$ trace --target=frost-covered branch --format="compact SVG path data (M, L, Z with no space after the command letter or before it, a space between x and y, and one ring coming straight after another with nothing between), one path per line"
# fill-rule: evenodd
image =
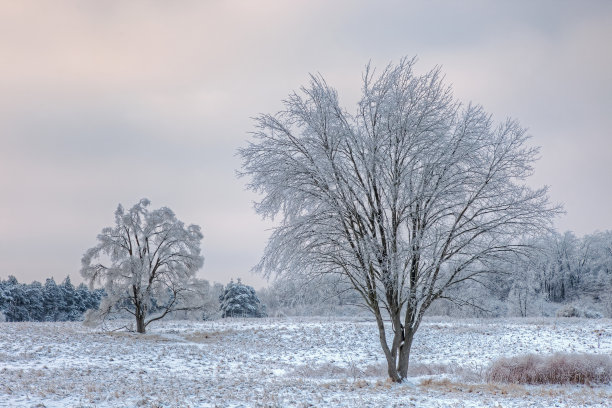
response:
M243 160L243 174L250 177L249 187L263 196L254 208L264 217L281 216L281 222L270 238L258 269L267 276L274 274L325 275L339 274L348 280L374 314L381 330L381 344L389 362L389 376L398 381L405 376L412 337L424 313L434 300L447 295L448 288L477 276L487 261L520 250L521 237L550 228L550 219L559 209L548 204L546 189L530 189L523 182L532 172L538 149L528 146L527 131L511 118L496 126L481 106L456 102L438 67L420 76L412 70L416 59L404 59L397 65L390 65L377 76L369 65L363 75L362 98L354 115L340 107L336 91L319 76L311 76L310 84L284 101L285 109L274 115L261 115L257 120L252 142L239 152ZM383 311L389 317L395 334L389 346L386 339Z
M185 292L193 282L196 271L203 265L203 258L200 254L200 243L202 236L199 226L194 225L186 226L179 221L171 210L165 207L152 211L148 210L149 202L146 198L126 212L120 204L115 213L115 226L104 229L98 237L99 245L88 250L83 257L81 275L91 283L103 283L107 296L103 299L99 310L91 314L88 321L103 320L115 313L127 312L135 317L137 324L137 331L143 333L150 322L161 319L173 311L197 308L196 304L188 304ZM107 263L93 261L101 259Z

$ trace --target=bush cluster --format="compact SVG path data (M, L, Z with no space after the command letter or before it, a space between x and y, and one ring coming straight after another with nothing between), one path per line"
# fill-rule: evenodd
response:
M574 317L597 318L601 318L603 317L601 313L587 309L583 309L572 304L568 304L558 309L556 313L556 317Z
M486 374L486 379L490 382L526 384L561 384L576 383L580 384L599 383L609 383L612 378L612 358L606 355L557 353L553 355L541 356L532 354L508 358L502 358L493 362Z

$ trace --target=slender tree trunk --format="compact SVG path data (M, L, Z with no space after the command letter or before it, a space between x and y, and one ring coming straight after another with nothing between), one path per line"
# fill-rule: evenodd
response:
M135 317L137 325L137 332L143 334L146 332L146 328L144 320L145 320L145 308L140 300L139 294L139 290L136 285L132 285L133 295L133 302L135 309Z
M403 344L399 346L398 368L399 376L403 379L407 377L407 373L408 371L410 354L414 333L411 329L406 329L405 337Z
M397 361L396 355L389 348L386 337L384 322L381 315L379 310L375 310L374 312L376 319L379 332L379 339L387 361L389 378L394 382L401 382L401 378L399 374L398 374L396 361Z
M144 315L140 313L139 312L136 316L137 330L138 333L140 333L144 334L146 331Z
M135 315L137 327L137 332L140 333L144 334L146 332L145 319L145 312L141 306L140 302L135 303Z
M395 322L396 326L394 332L392 347L390 349L387 341L384 322L379 308L374 308L373 312L376 318L379 334L379 339L387 361L387 372L389 377L393 382L400 383L407 377L410 353L414 335L416 330L406 321L406 328L400 324L401 319L398 311L394 312L395 316L391 316L391 320Z
M387 363L388 365L388 375L390 379L394 382L398 383L401 382L401 378L399 374L395 363L395 359L388 359Z
M403 380L398 372L397 365L397 356L392 354L387 345L382 343L382 338L381 343L383 347L387 361L387 368L388 366L387 372L390 379L394 382L400 383Z

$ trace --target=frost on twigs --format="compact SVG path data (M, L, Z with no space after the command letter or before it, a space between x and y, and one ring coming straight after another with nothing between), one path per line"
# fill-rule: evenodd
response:
M598 383L609 383L612 379L612 357L605 355L583 354L571 354L557 353L549 356L541 356L533 354L509 358L502 358L493 362L486 375L488 382L500 382L530 384L560 384L577 383L581 384Z
M539 149L529 145L527 131L516 120L508 119L496 124L482 106L457 102L439 67L420 75L413 71L416 59L404 59L377 72L368 65L363 75L362 95L354 114L340 106L337 92L320 76L311 76L309 84L286 98L283 111L257 117L252 142L239 151L243 161L242 174L250 178L249 187L263 197L254 207L264 217L279 217L280 223L271 236L258 269L265 274L309 275L336 274L351 284L376 319L381 344L387 360L389 376L396 382L406 378L412 341L426 311L435 300L448 298L452 293L449 289L468 282L478 282L483 275L497 272L496 262L528 249L520 238L549 229L558 209L548 203L546 188L532 189L524 183L532 173ZM393 332L385 331L389 323Z
M86 323L90 325L103 322L115 316L134 316L137 332L144 333L148 325L173 313L203 308L206 302L204 298L208 282L195 279L195 273L203 264L203 258L200 254L200 242L203 236L198 225L185 226L168 207L149 211L150 200L144 199L126 211L120 204L115 213L115 226L104 228L97 238L99 244L87 250L82 259L81 275L92 285L99 283L103 285L106 295L102 300L98 309L87 314Z
M583 309L575 305L571 304L567 304L558 309L556 313L556 317L574 317L597 318L602 318L601 313L587 309Z
M86 311L84 317L83 324L88 327L95 327L99 325L103 322L105 315L104 311L100 311L100 309L91 309Z

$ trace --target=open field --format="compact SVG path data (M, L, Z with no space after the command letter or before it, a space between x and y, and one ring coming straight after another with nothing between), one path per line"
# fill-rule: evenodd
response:
M79 323L0 323L0 406L13 407L143 407L356 406L398 406L433 407L462 406L543 407L611 406L612 385L535 386L488 384L483 380L485 369L494 358L530 353L578 352L612 355L612 319L557 319L454 320L438 318L426 319L416 336L411 359L411 375L408 382L397 385L386 381L384 358L378 340L375 323L366 318L273 318L267 319L231 319L207 322L169 321L153 326L146 335L86 328Z

